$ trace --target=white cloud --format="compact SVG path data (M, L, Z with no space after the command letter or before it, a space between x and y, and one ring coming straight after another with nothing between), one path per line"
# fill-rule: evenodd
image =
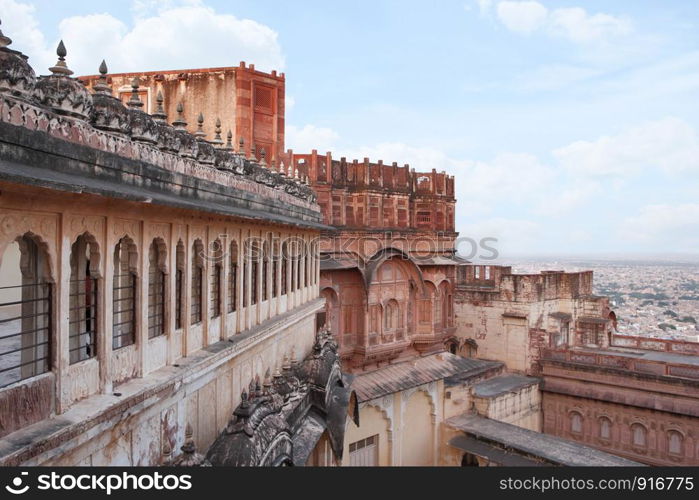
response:
M497 19L510 30L517 33L527 35L537 32L541 32L551 36L563 38L576 43L587 44L603 42L630 34L633 30L633 25L629 19L605 13L597 13L591 14L581 7L548 9L540 2L533 0L505 0L497 2L495 8ZM479 3L482 14L489 12L492 2Z
M636 174L646 169L659 169L667 173L699 172L699 138L695 129L687 123L677 118L669 117L661 120L646 122L626 130L614 136L605 136L593 141L578 141L554 151L554 156L564 168L574 174L582 176L626 176Z
M39 27L36 17L36 9L33 5L21 3L14 0L0 0L0 10L2 23L2 27L4 34L13 40L12 48L23 52L33 58L45 58L46 45L45 38Z
M543 26L547 19L548 15L548 9L538 2L528 0L526 1L502 1L497 4L497 15L499 20L510 30L518 33L529 34Z
M553 10L549 18L549 28L551 32L579 43L587 43L605 39L611 37L627 35L632 32L632 26L630 20L603 13L590 15L583 8L575 7L573 8L562 8Z
M695 203L675 204L649 205L641 208L637 215L625 218L622 225L618 230L621 237L637 243L649 245L655 249L661 249L668 252L682 252L687 251L695 253L699 247L699 204Z
M237 65L241 59L253 63L261 70L283 69L285 63L276 31L258 22L220 13L198 1L147 1L134 4L136 15L131 26L109 14L95 14L65 18L59 24L59 34L68 49L67 65L78 74L94 74L102 58L106 59L111 72L117 72L162 69L179 69ZM13 47L30 55L30 62L38 73L46 73L46 68L55 62L55 41L47 45L38 30L33 8L11 0L0 0L3 16L10 20L5 12L7 7L20 12L24 26L19 35L33 40L28 43L15 36L14 23L7 22L7 35L17 39Z
M334 130L324 127L319 127L312 125L306 125L301 128L291 125L287 125L285 131L286 148L293 149L295 153L310 153L314 148L322 153L329 151L334 151L339 136Z

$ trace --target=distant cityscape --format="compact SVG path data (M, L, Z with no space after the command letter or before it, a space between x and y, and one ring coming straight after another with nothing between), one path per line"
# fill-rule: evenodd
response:
M536 273L546 270L556 270L575 271L590 270L594 271L594 290L596 294L608 296L617 316L619 334L699 342L699 263L688 259L681 261L660 260L584 259L580 258L540 259L518 258L510 263L516 273Z

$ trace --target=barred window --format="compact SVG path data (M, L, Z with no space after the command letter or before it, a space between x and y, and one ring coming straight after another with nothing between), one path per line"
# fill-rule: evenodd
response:
M251 264L251 305L257 304L258 298L258 261L256 257L252 257Z
M273 243L272 266L272 297L275 298L278 296L278 283L277 279L279 268L279 245L278 241Z
M14 240L6 249L0 267L0 388L13 383L51 371L52 314L51 309L52 295L47 254L28 233Z
M235 312L237 308L238 287L237 283L238 273L238 244L233 240L230 245L230 266L228 286L228 312Z
M92 235L85 234L78 237L71 247L70 263L71 267L71 275L69 285L69 362L73 364L96 356L97 314L97 275L99 267L97 245Z
M211 281L211 317L214 318L221 316L221 288L220 284L221 280L222 268L221 264L217 263L212 266Z
M175 328L180 330L183 326L184 281L185 257L185 251L183 242L179 239L176 250L176 265L175 288Z
M307 243L304 248L305 252L304 259L304 280L303 284L304 288L308 287L309 282L310 264L310 251Z
M269 260L269 246L268 242L265 242L263 248L262 259L262 287L261 300L264 301L268 300L268 282Z
M289 259L288 250L288 246L285 242L282 247L281 264L281 295L286 295L288 290L287 289L288 257Z
M300 249L299 249L297 254L296 257L296 290L301 290L302 272L301 266L303 257L302 257Z
M248 298L247 294L248 286L248 260L246 256L243 260L243 264L242 287L242 303L243 307L247 307L248 303Z
M167 257L165 244L162 239L158 238L151 243L149 250L148 299L148 338L151 339L165 334L165 323L164 319L165 299L165 264Z
M221 285L222 280L224 252L224 248L221 240L217 238L210 246L208 254L208 258L210 262L210 302L209 306L211 319L221 316L223 296L222 298L223 289Z
M137 279L136 275L137 255L136 244L128 237L123 237L115 247L113 262L114 262L113 295L113 324L112 337L114 350L135 344L136 320L136 293Z
M203 275L204 271L203 254L203 245L201 240L196 240L193 244L192 248L191 265L191 303L190 320L192 325L198 324L202 322L203 283L204 285Z

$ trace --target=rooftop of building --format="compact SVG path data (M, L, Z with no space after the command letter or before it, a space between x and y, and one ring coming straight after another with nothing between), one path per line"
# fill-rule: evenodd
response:
M480 360L460 357L447 352L443 352L383 367L373 372L357 375L352 386L355 391L360 402L371 400L443 379L450 379L454 382L462 382L485 374L489 372L501 370L504 365L498 362Z
M637 466L641 464L585 446L579 443L526 429L510 424L489 419L478 415L463 414L446 420L447 425L462 432L479 443L492 445L485 449L474 449L471 445L473 441L464 442L459 435L450 441L450 445L475 454L485 453L487 458L496 461L502 460L503 450L508 450L507 457L529 458L542 461L549 465L570 466ZM504 465L522 465L519 463L508 463ZM532 463L527 465L537 465Z
M534 377L529 377L517 374L508 374L492 378L478 383L474 385L474 395L483 398L494 398L509 393L514 393L526 387L538 385L542 380Z

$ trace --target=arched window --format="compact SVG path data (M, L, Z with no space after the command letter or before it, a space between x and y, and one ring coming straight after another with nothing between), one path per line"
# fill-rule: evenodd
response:
M270 259L269 242L265 241L263 244L262 257L262 281L261 300L264 301L268 300L268 283L269 261Z
M290 275L289 284L289 292L293 293L295 289L296 277L296 267L297 263L296 260L295 245L292 241L288 246L288 249L290 253L288 258L289 260Z
M31 234L27 233L8 245L2 257L0 268L0 388L13 383L51 371L51 344L53 340L51 311L52 289L50 277L48 256Z
M276 298L279 292L277 279L279 268L279 261L280 257L279 252L279 241L274 241L272 245L272 249L273 249L271 257L272 259L272 298Z
M237 280L238 278L238 245L236 241L232 241L230 245L230 265L228 285L228 313L234 312L237 310L238 288Z
M210 258L210 282L210 318L218 318L221 314L222 306L222 289L221 284L223 269L223 246L220 240L216 239L211 247Z
M636 423L631 426L632 436L632 444L637 447L647 447L647 431L645 427L640 424Z
M96 356L96 343L98 323L97 314L99 259L98 247L94 238L88 234L83 234L77 238L71 247L70 263L71 267L71 273L69 291L69 355L70 365Z
M165 334L165 295L167 251L164 241L159 238L155 238L151 244L149 250L148 289L148 338L151 339Z
M303 286L304 288L308 287L309 283L309 278L311 266L310 265L310 260L311 254L309 244L305 242L304 247L304 279Z
M113 261L114 265L113 290L113 324L112 337L114 350L135 344L136 321L137 259L138 259L136 245L129 237L123 237L115 246Z
M183 241L179 239L176 249L176 265L175 288L175 328L180 330L183 326L184 283L185 265L185 249Z
M384 328L387 330L393 330L402 327L402 323L401 310L400 306L398 302L394 300L390 300L386 305L384 312Z
M201 240L197 239L192 245L191 268L191 302L190 319L192 325L198 324L202 322L203 282L204 275L203 246Z
M285 242L282 247L281 264L281 295L286 295L288 291L288 284L287 280L289 255L289 245Z
M296 290L300 290L302 286L302 273L303 251L303 245L301 241L297 241L296 248Z
M607 440L611 439L611 432L612 424L610 419L606 417L599 417L599 438L602 439Z
M581 414L575 411L570 413L570 431L575 434L582 434L583 430L583 418Z
M260 248L258 242L252 242L250 246L249 256L250 262L250 279L251 305L257 305L259 295L258 292L258 275L260 255Z
M675 430L671 430L667 432L668 449L668 453L675 455L681 455L683 452L683 437L681 433Z

